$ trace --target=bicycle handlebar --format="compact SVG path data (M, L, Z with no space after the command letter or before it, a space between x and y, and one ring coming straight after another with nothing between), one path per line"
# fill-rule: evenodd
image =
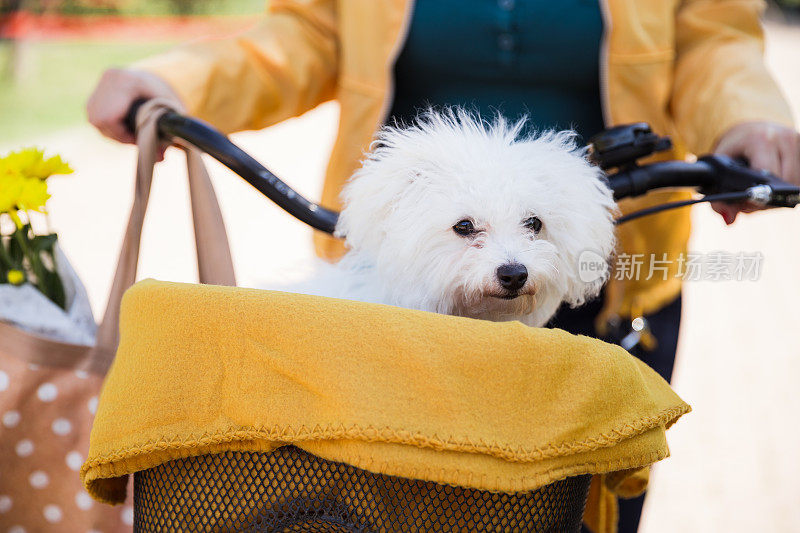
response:
M667 161L629 167L609 176L608 182L616 200L639 196L652 190L679 187L687 187L696 188L702 195L713 195L738 192L747 192L753 202L772 207L793 207L800 203L800 188L788 183L765 171L751 169L741 162L723 155L715 154L702 157L695 162L679 161Z
M339 214L308 200L295 191L252 157L232 142L226 136L209 125L197 119L185 116L169 110L159 118L157 125L160 134L166 138L179 138L211 156L237 174L281 208L302 222L316 229L330 234L334 232ZM135 132L136 114L145 100L137 100L131 106L124 120L126 126L131 132Z
M613 190L615 200L638 196L656 189L683 187L694 187L703 195L738 192L747 193L750 200L761 205L775 207L793 207L800 203L800 188L790 184L765 171L752 170L742 163L721 155L707 155L694 162L668 161L642 165L631 165L608 177L608 185ZM173 112L167 112L160 117L157 124L160 134L166 138L179 138L208 154L237 174L291 215L315 229L333 234L339 214L304 198L248 154L233 143L223 134L202 121ZM131 132L135 132L136 114L145 100L137 100L131 105L124 122Z

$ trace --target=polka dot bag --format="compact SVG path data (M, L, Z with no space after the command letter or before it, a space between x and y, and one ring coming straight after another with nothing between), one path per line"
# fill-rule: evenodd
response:
M105 315L97 330L95 346L86 346L56 341L18 328L0 320L0 532L19 533L59 532L106 533L130 531L134 521L131 502L114 507L95 502L84 489L79 477L79 471L86 457L91 426L103 378L112 361L118 342L119 307L124 291L135 281L140 239L152 178L157 144L155 121L166 108L162 102L151 101L139 111L137 132L139 152L134 201ZM199 155L195 150L186 148L200 282L229 285L235 284L227 237L215 193Z
M101 375L84 370L69 369L68 360L57 361L65 366L49 364L39 359L34 363L25 358L11 356L6 350L0 349L0 425L0 531L13 533L55 531L97 531L112 532L129 530L133 522L133 512L130 505L112 508L95 503L82 486L78 474L88 448L88 438L102 380ZM0 333L6 342L8 330L4 325Z

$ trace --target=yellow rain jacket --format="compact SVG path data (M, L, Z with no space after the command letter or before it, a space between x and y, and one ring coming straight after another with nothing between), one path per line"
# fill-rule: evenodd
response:
M137 65L164 78L182 98L190 113L227 132L262 128L303 113L328 100L337 99L341 109L338 135L328 166L322 201L326 207L340 208L338 196L343 184L357 167L374 134L386 118L392 99L394 61L403 45L412 9L413 0L272 0L268 15L255 29L235 38L190 44ZM721 135L735 124L761 119L791 125L790 110L764 66L762 31L759 19L765 3L761 0L601 0L605 21L605 38L601 48L602 104L607 125L644 121L650 123L656 132L673 137L675 148L670 158L683 158L688 153L709 153ZM639 280L612 280L608 288L607 312L627 316L655 311L675 298L680 290L676 258L685 251L690 229L689 212L685 209L665 212L619 227L620 254L646 254ZM624 212L685 197L685 192L661 192L621 204ZM320 233L315 239L318 254L333 259L343 253L342 243ZM665 252L672 260L670 274L648 276L650 256L660 260Z

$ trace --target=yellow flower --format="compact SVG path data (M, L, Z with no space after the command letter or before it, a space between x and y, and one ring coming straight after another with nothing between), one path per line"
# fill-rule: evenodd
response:
M46 179L53 174L68 174L74 172L58 155L45 159L43 150L35 148L29 148L10 153L4 157L0 158L0 213L8 213L19 227L20 222L16 211L32 210L44 212L46 202L51 197L48 193Z
M17 206L23 210L33 210L43 212L46 203L50 196L47 191L47 181L32 178L24 179L21 190L17 199Z
M36 178L28 178L16 173L9 173L4 175L0 174L0 213L6 213L13 214L17 210L32 210L44 212L45 205L50 196L47 190L47 182Z
M4 174L0 172L0 213L9 212L16 209L17 203L23 189L25 180L20 174L9 172Z
M43 180L54 174L69 174L73 172L72 168L62 160L60 156L55 156L45 159L43 151L37 148L28 148L13 152L0 159L0 174L17 173L25 177Z
M7 275L8 282L14 285L20 285L25 281L25 277L23 272L18 270L10 270Z

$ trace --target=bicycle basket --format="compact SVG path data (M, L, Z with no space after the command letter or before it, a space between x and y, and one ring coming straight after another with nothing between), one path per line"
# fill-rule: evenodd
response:
M284 446L270 453L248 452L227 452L174 460L134 475L135 531L236 531L259 532L361 532L393 531L410 532L433 531L538 531L567 532L579 530L591 477L587 475L566 478L532 491L517 493L490 492L373 473L338 462L327 461L293 446Z
M565 531L578 528L591 476L613 478L613 483L592 483L585 516L597 517L597 503L630 474L668 455L664 430L689 409L657 374L617 346L555 330L530 328L518 323L496 323L355 302L266 291L145 281L128 290L121 308L121 344L101 395L87 461L80 473L91 496L111 504L124 501L127 476L134 474L134 521L139 531Z

